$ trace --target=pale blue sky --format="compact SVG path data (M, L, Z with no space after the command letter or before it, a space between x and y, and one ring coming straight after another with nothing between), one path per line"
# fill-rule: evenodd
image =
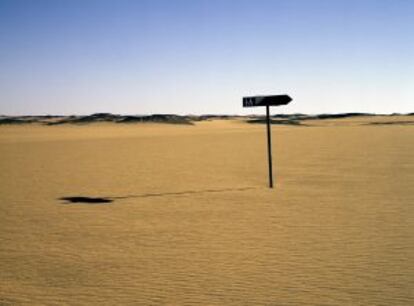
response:
M385 113L414 111L414 1L408 0L283 0L160 0L136 1L49 0L0 0L0 114L87 114L97 112L108 112L126 114L169 113L188 114L217 113L242 114L254 112L261 113L262 109L243 109L241 99L245 95L288 93L295 99L290 105L273 109L272 113L314 113L369 112Z

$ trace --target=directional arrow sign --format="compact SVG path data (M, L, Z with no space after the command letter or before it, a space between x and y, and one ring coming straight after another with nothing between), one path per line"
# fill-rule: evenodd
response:
M276 106L285 105L289 104L292 100L291 96L285 95L271 95L269 96L258 96L244 97L243 100L243 107L248 107L267 106Z
M266 112L267 134L267 143L268 155L269 177L269 187L273 189L273 177L272 164L271 135L270 109L269 111L270 106L276 106L285 105L289 104L292 100L291 96L285 95L272 95L270 96L257 96L243 97L243 107L249 107L266 106Z

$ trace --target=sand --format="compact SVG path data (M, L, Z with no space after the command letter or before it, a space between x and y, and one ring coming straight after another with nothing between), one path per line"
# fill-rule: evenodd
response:
M414 126L405 124L369 125L372 121L413 120L409 118L368 118L311 121L308 126L272 126L276 189L267 189L267 169L264 125L246 123L239 120L216 120L197 123L193 126L158 124L105 124L48 126L34 125L0 126L0 305L126 305L412 305L414 301L414 240L413 236L414 170ZM106 203L68 203L60 198L77 196L113 199Z

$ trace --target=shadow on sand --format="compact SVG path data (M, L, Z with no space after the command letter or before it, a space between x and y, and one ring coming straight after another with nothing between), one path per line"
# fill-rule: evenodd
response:
M113 202L113 200L108 198L90 197L76 196L72 196L74 197L63 197L58 199L66 202L65 203L65 204L69 204L74 203L74 204L78 203L87 204L105 204Z
M233 191L244 191L248 190L255 189L255 187L245 187L241 188L235 188L215 189L197 190L193 190L177 192L155 193L149 193L143 194L122 196L112 197L90 197L80 196L62 197L58 199L65 202L62 204L106 204L111 203L116 200L128 199L133 198L149 198L154 197L177 196L194 194L215 193Z

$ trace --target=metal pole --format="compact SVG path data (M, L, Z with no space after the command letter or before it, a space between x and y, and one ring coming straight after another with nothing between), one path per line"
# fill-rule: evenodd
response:
M272 188L273 188L273 181L272 162L272 158L271 139L271 127L270 116L269 105L266 105L266 109L267 125L267 138L268 156L269 176L269 187Z

